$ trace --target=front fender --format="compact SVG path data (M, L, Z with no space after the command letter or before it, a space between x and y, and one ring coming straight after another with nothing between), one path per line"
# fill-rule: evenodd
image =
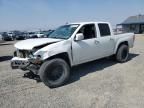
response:
M72 56L71 51L72 53L71 49L72 51L71 46L71 42L67 40L68 41L64 41L52 44L45 47L37 51L34 55L37 56L35 55L40 55L42 60L45 61L45 60L50 58L56 55L64 53L67 53L71 63L72 63Z

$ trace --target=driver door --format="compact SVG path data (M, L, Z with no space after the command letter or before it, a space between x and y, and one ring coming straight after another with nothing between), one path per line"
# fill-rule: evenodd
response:
M78 33L83 33L84 37L84 39L79 41L74 41L72 42L73 56L73 60L75 65L87 62L93 60L95 60L98 55L99 57L99 43L96 39L96 33L95 24L87 24L89 25L84 25L79 31Z

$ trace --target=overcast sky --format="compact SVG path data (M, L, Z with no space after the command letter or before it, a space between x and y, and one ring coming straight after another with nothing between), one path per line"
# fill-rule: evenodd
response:
M0 0L0 31L17 30L27 30L40 29L40 28L44 29L54 28L58 26L67 22L90 21L107 21L111 22L113 26L119 23L120 23L128 17L128 16L140 14L144 14L144 0Z

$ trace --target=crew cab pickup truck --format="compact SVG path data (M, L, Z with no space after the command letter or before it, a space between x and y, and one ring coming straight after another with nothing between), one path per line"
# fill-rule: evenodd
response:
M119 62L125 62L128 60L129 52L129 48L132 48L134 45L135 35L132 33L128 33L116 35L113 34L113 31L110 25L110 23L106 22L83 22L79 23L73 23L61 26L52 33L50 34L48 38L44 38L30 39L22 41L19 42L15 44L16 51L14 52L14 56L11 61L11 66L14 70L18 68L24 70L29 70L35 74L40 76L40 78L44 84L50 87L51 88L60 86L64 84L68 79L70 75L70 71L71 67L84 63L102 58L112 56Z

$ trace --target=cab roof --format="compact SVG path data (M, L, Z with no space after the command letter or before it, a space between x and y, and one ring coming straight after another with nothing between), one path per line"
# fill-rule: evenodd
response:
M104 22L98 21L96 22L81 22L69 23L70 24L80 24L80 25L93 23L105 23L109 24L109 22Z

